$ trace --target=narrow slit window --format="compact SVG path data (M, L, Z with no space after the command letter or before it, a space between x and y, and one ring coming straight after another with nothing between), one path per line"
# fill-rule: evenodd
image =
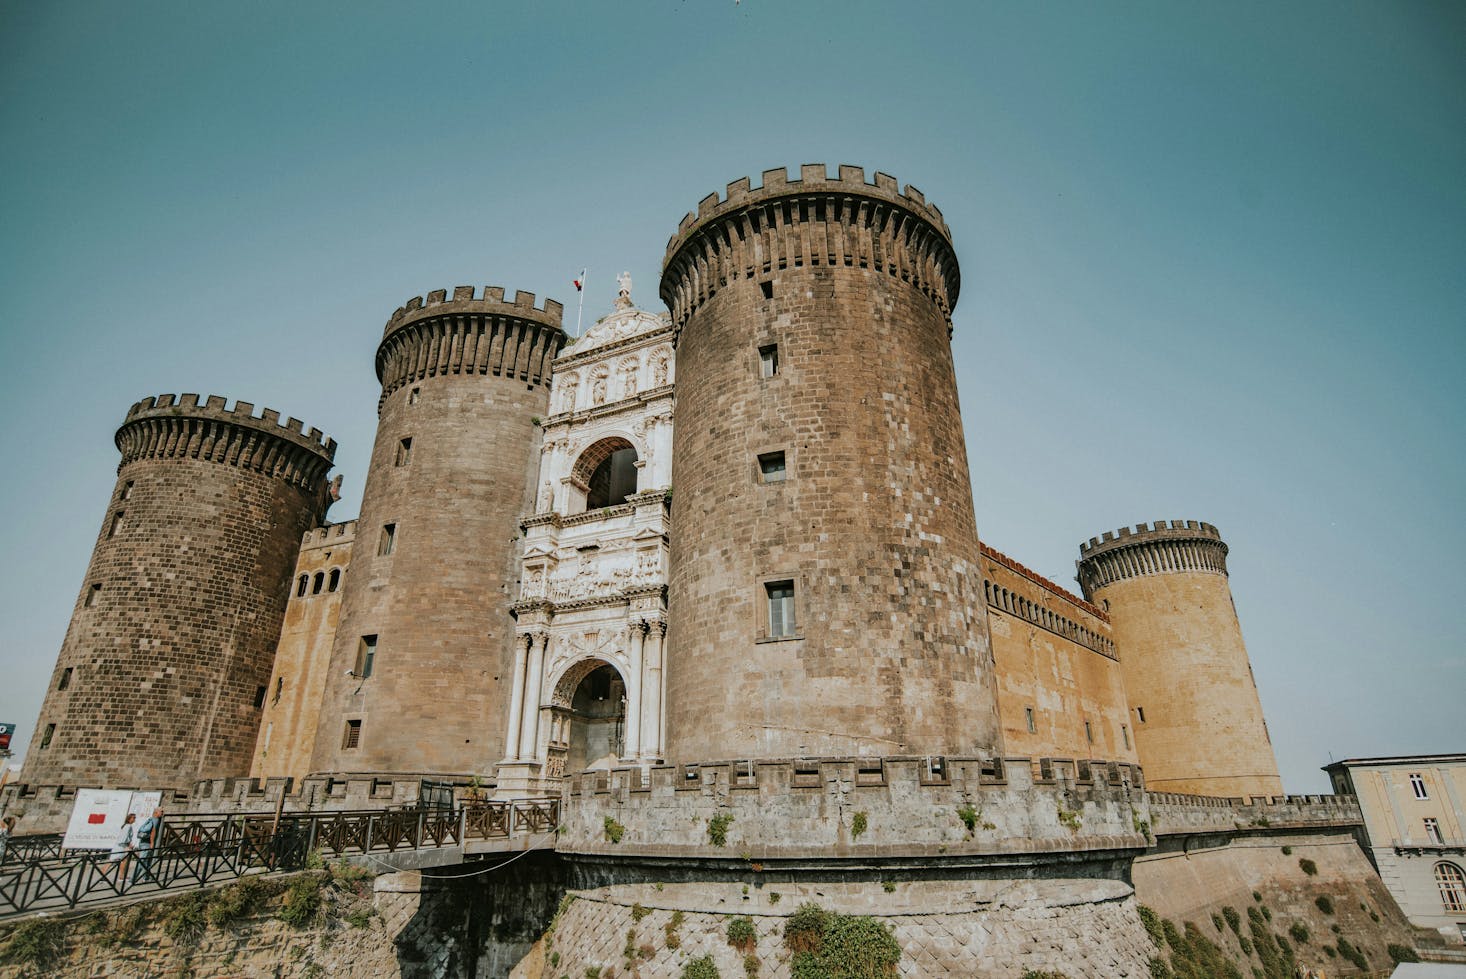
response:
M413 439L410 437L405 437L399 441L397 449L395 465L398 467L403 467L408 465L411 459Z
M415 405L419 403L420 399L420 393L421 389L418 387L413 387L410 391L408 401L409 405Z
M254 700L254 706L257 710L264 706L268 687L264 686L258 686Z
M343 749L350 750L359 747L362 722L360 719L352 719L346 721L345 729L343 739Z
M772 281L764 281L759 283L760 290L763 298L767 300L772 299L774 291Z
M360 641L357 660L354 672L358 678L367 678L371 676L373 670L378 638L375 634L362 637Z
M1025 715L1026 725L1028 733L1036 733L1036 721L1034 708L1030 707L1025 707Z
M1093 744L1094 739L1091 722L1087 720L1084 723L1084 727L1086 738L1088 743Z
M271 702L278 704L283 693L283 677L277 677L273 697Z
M383 527L379 543L378 556L388 556L393 553L395 542L396 524L386 524Z
M45 748L49 746L53 740L56 728L56 723L48 723L43 732L40 747Z
M128 481L123 486L119 496L119 501L125 501L130 498L134 485L134 481Z
M84 600L84 607L92 607L97 599L100 595L102 588L101 583L93 583L88 590Z
M785 452L781 450L774 452L759 454L758 459L761 482L766 483L783 482L786 478L786 467Z
M1143 707L1136 707L1135 709L1137 717L1137 721L1142 724L1146 723L1145 712Z
M779 370L778 344L770 344L759 347L760 371L761 377L768 378L776 376Z
M109 526L108 536L110 538L117 536L123 526L125 515L124 511L119 510L114 513L112 520Z
M768 614L768 635L772 638L785 638L794 636L796 629L794 595L794 585L792 580L765 583Z
M73 675L74 667L68 667L64 669L57 685L57 691L65 690L70 686Z
M1125 749L1129 750L1131 748L1130 737L1128 731L1128 726L1122 724L1121 729L1123 742Z

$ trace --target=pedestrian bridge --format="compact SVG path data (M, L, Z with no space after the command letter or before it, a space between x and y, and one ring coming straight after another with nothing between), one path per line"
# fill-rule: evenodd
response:
M560 819L560 800L548 798L479 803L444 809L426 808L216 816L170 815L162 826L162 842L149 853L131 856L126 866L109 863L106 851L63 851L61 835L14 837L0 865L0 920L43 911L61 911L140 897L161 896L253 874L305 870L315 859L346 859L382 873L452 865L531 850L553 848Z

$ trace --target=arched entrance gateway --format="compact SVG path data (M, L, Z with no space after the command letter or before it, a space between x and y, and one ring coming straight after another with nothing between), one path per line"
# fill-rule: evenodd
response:
M587 659L571 666L556 685L550 703L550 735L546 761L546 775L553 777L580 772L592 767L608 768L617 765L625 750L625 726L627 706L626 684L615 666L601 659Z

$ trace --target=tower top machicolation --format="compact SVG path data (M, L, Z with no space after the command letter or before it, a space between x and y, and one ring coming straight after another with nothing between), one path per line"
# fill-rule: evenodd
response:
M164 394L142 399L129 407L123 427L148 419L190 418L224 422L259 431L285 440L315 453L329 462L334 458L337 443L313 426L307 430L301 420L289 416L283 423L279 411L263 407L256 416L254 404L237 399L231 407L225 397L210 394L201 405L199 395L190 393L180 395Z
M723 198L715 191L701 200L696 211L687 213L679 224L678 231L668 241L664 266L696 228L735 211L780 197L821 194L847 195L883 200L915 213L933 226L950 242L951 235L939 208L927 202L921 191L908 184L903 191L895 177L880 171L875 172L873 181L866 181L864 167L839 164L836 178L830 179L826 164L803 164L797 179L789 179L786 168L766 170L761 174L761 186L753 189L749 176L727 183Z
M1154 540L1165 540L1207 538L1220 542L1222 537L1216 527L1208 523L1189 520L1157 520L1152 524L1140 523L1131 528L1125 526L1114 532L1106 532L1099 537L1093 537L1080 545L1081 559L1118 547L1143 543Z
M384 338L411 323L425 318L460 313L469 313L517 317L533 321L557 329L561 328L563 305L558 301L546 297L542 306L537 307L535 293L516 290L512 301L506 301L504 287L486 285L477 297L473 286L458 286L453 289L451 299L447 290L437 290L413 298L393 313L385 327Z

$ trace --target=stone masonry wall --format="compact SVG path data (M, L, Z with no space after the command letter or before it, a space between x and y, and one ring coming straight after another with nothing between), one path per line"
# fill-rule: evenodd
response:
M1145 964L1152 948L1136 914L1130 887L1108 880L949 881L831 882L787 883L750 887L732 883L627 885L577 892L551 931L511 975L517 979L555 979L584 976L599 968L599 978L677 979L691 960L710 954L722 977L746 975L745 954L729 945L726 929L735 915L751 917L757 937L751 954L761 979L788 979L791 953L782 942L787 917L806 901L842 914L871 916L891 930L902 951L897 974L907 977L981 976L996 979L1018 979L1028 971L1057 972L1074 979L1136 979L1149 975Z
M935 773L925 759L762 761L696 768L652 768L645 782L639 769L575 776L564 802L559 852L612 856L647 855L756 860L792 858L986 856L1001 854L1082 853L1099 850L1138 850L1146 845L1144 795L1134 785L1129 767L1095 765L1081 782L1072 762L1050 765L1061 777L1037 780L1027 759L1009 759L1000 769L973 759L946 759ZM724 822L725 845L716 844L709 829L715 820ZM863 817L864 831L855 830L857 813ZM967 827L962 811L968 810L973 826Z
M335 445L293 419L285 426L272 410L255 419L252 405L242 402L226 411L224 399L185 395L179 404L169 395L135 404L116 437L123 461L44 704L21 782L40 785L152 788L185 787L198 778L247 772L260 717L260 699L268 679L301 536L321 520L329 501L324 481Z
M1089 542L1081 548L1080 576L1088 599L1109 609L1130 705L1135 713L1134 735L1148 783L1153 790L1230 797L1282 795L1282 786L1227 577L1226 548L1214 526L1193 521L1158 521L1153 529L1145 525Z
M540 435L535 418L548 413L549 363L564 341L559 304L547 299L541 311L527 292L506 303L502 289L487 288L481 298L461 286L450 300L443 291L412 302L392 316L376 362L382 386L377 435L364 492L354 548L311 766L314 772L371 772L488 773L503 756L512 671L513 601L517 596L519 520L534 507L534 468ZM362 639L377 637L372 676L347 675L357 671ZM348 721L360 722L358 744L349 748L344 737ZM394 527L389 554L385 527Z
M342 590L349 567L357 523L351 522L310 530L303 541L269 682L250 775L255 780L289 776L298 782L309 773L334 638L339 620Z
M1137 763L1121 667L1111 642L1108 615L1000 553L983 546L984 584L1005 750L1010 755L1107 758Z
M713 194L684 224L668 252L661 287L678 331L667 677L667 758L678 760L715 757L998 752L999 735L968 466L950 349L950 313L959 278L945 225L911 188L902 196L889 176L867 185L860 169L841 167L839 180L828 180L823 166L808 166L797 182L774 170L754 192L746 180L731 185L726 203ZM793 581L795 626L792 635L771 635L766 587ZM782 479L764 478L759 457L783 452ZM759 348L777 346L777 372L765 377Z

